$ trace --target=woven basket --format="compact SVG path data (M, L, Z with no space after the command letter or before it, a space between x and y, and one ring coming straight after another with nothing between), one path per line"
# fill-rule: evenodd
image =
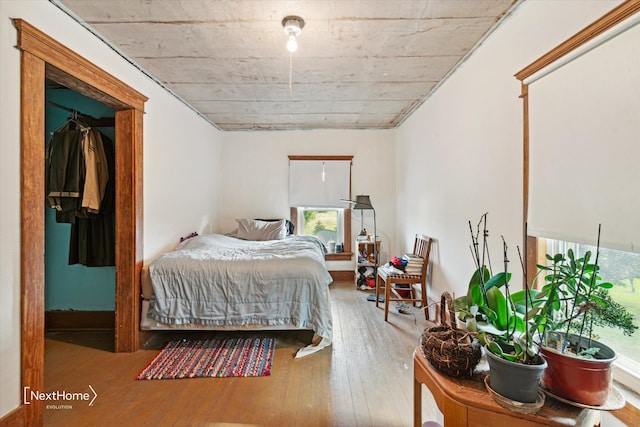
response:
M481 357L481 346L477 339L470 333L457 328L452 297L448 292L444 292L441 297L440 318L441 326L426 328L421 336L421 346L426 359L438 370L448 375L459 378L472 376L473 372ZM449 324L446 324L446 308L448 304L449 310Z

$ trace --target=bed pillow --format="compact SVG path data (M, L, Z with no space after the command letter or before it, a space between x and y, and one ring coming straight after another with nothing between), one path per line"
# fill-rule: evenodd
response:
M287 235L293 235L295 231L295 227L293 223L290 221L285 219L287 231ZM269 219L257 218L256 220L260 221L271 222L276 222L282 220L280 219Z
M238 223L238 229L236 237L241 239L257 241L276 240L284 239L287 234L286 220L284 219L275 222L271 222L249 219L243 218L245 219L235 219Z

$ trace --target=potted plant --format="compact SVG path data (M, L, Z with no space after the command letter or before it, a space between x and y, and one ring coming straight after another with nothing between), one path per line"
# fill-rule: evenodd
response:
M534 279L542 274L545 283L535 298L534 307L528 314L538 326L542 344L541 354L548 364L542 379L543 386L554 395L580 404L592 406L602 406L607 402L611 381L611 369L617 353L612 349L593 338L593 325L620 328L627 335L633 334L637 328L633 323L633 316L619 304L612 300L608 292L613 285L600 279L598 262L600 232L598 232L598 241L595 258L592 263L592 252L588 251L578 259L571 248L565 254L545 255L550 265L537 265L538 271Z
M487 246L486 213L480 219L475 235L470 222L472 242L472 251L476 268L469 283L467 295L456 299L455 304L460 319L465 321L468 330L477 333L480 343L484 345L490 372L490 387L497 393L506 398L523 403L533 403L537 401L539 381L546 366L545 360L539 356L538 345L533 338L540 327L536 322L543 317L526 317L532 306L536 291L525 289L514 293L510 292L509 283L511 275L507 270L508 263L507 246L503 238L503 271L493 275L485 263L489 263ZM483 228L482 239L482 249L480 249L480 233L481 223Z

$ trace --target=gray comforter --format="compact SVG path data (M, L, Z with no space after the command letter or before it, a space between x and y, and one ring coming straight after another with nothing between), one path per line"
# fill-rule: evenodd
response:
M162 255L150 264L149 271L153 288L153 294L150 300L149 317L161 322L176 325L193 323L210 326L277 325L291 324L298 328L314 330L317 335L331 340L332 322L328 285L332 280L326 268L324 257L324 246L317 238L305 236L290 236L283 240L263 241L247 241L217 234L193 237L180 249Z

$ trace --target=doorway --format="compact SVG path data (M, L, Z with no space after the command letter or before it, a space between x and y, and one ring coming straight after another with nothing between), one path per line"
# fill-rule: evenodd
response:
M115 351L130 352L139 349L140 275L143 254L142 203L142 136L144 105L146 97L21 19L17 19L13 21L18 33L17 48L21 50L21 301L21 377L23 386L36 390L44 390L44 217L43 200L44 188L45 82L47 78L115 109L115 135L118 145L116 152L116 235L116 260ZM43 405L26 405L22 404L26 425L38 425L43 422Z
M80 176L96 177L89 191L85 204L92 208L79 209L65 201L66 213L49 206L54 199L47 198L45 205L45 332L72 330L111 330L113 335L115 322L115 163L115 122L114 109L48 79L45 85L45 107L46 151L59 148L64 135L76 134L85 125L95 134L93 138L97 160L89 163L94 166ZM45 173L58 170L70 156L66 155L49 160L52 164L45 166ZM51 187L51 177L44 176L50 180L47 187ZM113 338L109 348L113 351ZM52 190L46 187L45 193Z

